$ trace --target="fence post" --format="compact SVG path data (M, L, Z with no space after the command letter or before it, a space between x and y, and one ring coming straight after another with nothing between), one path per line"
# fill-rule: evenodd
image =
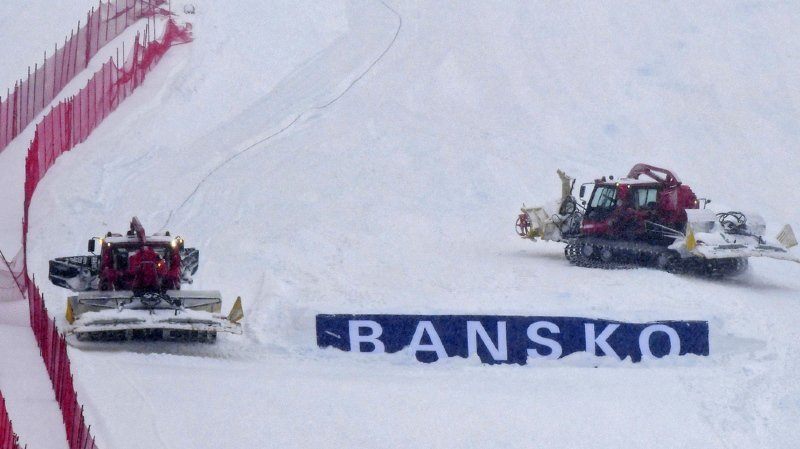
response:
M33 98L34 112L37 108L37 104L36 100L37 96L37 89L38 67L38 63L36 63L34 67L34 71L33 94ZM46 67L46 58L43 64L43 72L46 72L45 65ZM44 85L44 80L43 83Z
M56 109L51 108L50 118L50 148L53 148L50 154L54 157L48 159L48 168L53 165L56 159L60 153L57 148L55 143L55 131L56 117L52 112Z
M76 126L74 128L73 137L75 145L79 144L82 140L81 139L82 132L81 128L82 124L82 114L80 105L78 103L81 97L81 91L73 97L72 102L74 105L74 109L73 113L76 118L75 122Z
M12 129L11 136L14 137L16 136L17 127L18 105L18 82L15 82L13 98L12 124Z
M11 113L11 105L13 100L10 95L10 89L7 88L7 92L5 104L6 104L6 109L5 118L7 123L6 128L7 143L11 140L13 135L12 130L12 125L13 121Z
M20 128L20 132L24 129L27 124L32 120L30 116L29 106L30 92L30 66L28 66L27 75L27 79L25 83L24 115L21 119ZM46 58L46 51L45 56Z
M109 24L112 16L111 15L111 6L110 2L106 4L106 36L104 42L106 43L110 42L109 33ZM115 36L116 38L116 33Z
M70 74L73 76L77 73L77 69L78 47L78 42L80 34L81 27L80 26L80 20L78 23L78 29L75 36L73 62L72 60L73 65L72 70Z
M57 81L59 78L59 74L57 73L58 67L57 60L58 56L58 52L57 43L54 43L53 64L52 75L53 79L52 80L51 95L50 99L55 99L57 93L61 90L61 86L57 86ZM45 106L43 102L42 109L43 111Z
M96 12L96 18L97 26L95 39L96 41L95 52L91 53L93 57L99 50L100 46L100 41L101 15L100 8L102 5L102 0L98 0L98 8Z
M85 29L86 33L84 55L85 59L84 63L83 68L87 68L90 57L91 35L91 22L90 17L91 17L89 13L87 13L87 23Z

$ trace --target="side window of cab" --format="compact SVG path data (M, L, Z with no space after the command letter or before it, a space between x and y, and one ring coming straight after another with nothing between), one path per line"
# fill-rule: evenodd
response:
M657 209L657 200L658 188L636 188L633 193L633 206L638 209Z

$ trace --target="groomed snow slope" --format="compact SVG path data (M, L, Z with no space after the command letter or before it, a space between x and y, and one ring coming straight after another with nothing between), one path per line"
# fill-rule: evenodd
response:
M87 238L109 230L122 232L133 214L151 231L168 228L202 251L194 289L220 288L228 306L242 294L246 313L244 337L221 338L216 345L134 344L70 351L79 391L100 447L596 447L792 447L800 437L800 388L796 383L800 265L755 259L748 274L732 280L713 281L649 270L605 271L569 267L558 244L521 242L512 231L519 204L538 204L558 196L557 167L585 181L603 174L623 175L637 161L669 167L716 207L761 211L774 234L785 221L800 229L794 177L798 171L800 73L794 57L800 52L800 7L792 3L708 2L698 5L562 2L474 2L442 4L410 1L244 1L232 6L207 0L195 2L195 42L172 50L143 86L81 146L62 157L38 188L31 214L30 265L43 281L50 257L84 253ZM621 320L697 319L710 321L711 355L634 364L574 355L560 361L498 367L462 359L422 366L401 354L377 357L318 350L315 345L314 316L318 313L469 313L575 316ZM62 325L66 292L41 282L48 304Z

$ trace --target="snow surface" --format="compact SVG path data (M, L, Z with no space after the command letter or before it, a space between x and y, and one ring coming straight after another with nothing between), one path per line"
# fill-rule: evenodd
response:
M760 211L774 235L786 221L800 230L797 191L800 89L800 5L793 2L714 1L697 3L565 2L277 1L243 0L236 5L196 0L195 42L172 50L145 82L84 144L61 158L38 188L31 211L30 266L44 280L49 258L83 253L89 236L125 229L135 214L149 231L170 229L202 252L194 289L221 289L226 308L241 294L245 308L244 336L222 336L215 346L147 343L70 350L79 395L100 447L571 447L794 447L800 436L800 386L796 383L800 265L772 260L751 260L751 271L735 279L716 281L647 270L604 271L569 267L558 244L521 241L512 227L522 201L535 206L558 196L557 167L584 182L608 174L623 175L638 161L670 168L716 207ZM672 319L709 321L711 356L655 360L637 365L580 355L521 366L487 366L463 358L424 366L402 354L369 356L316 348L313 316L319 313L489 314L574 316L639 322ZM41 283L50 309L64 326L65 290Z

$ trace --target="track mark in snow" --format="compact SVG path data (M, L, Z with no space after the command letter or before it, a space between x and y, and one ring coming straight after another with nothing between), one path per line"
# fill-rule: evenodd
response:
M306 110L299 113L285 126L276 132L257 141L229 157L214 168L198 182L195 188L176 209L171 210L164 224L161 228L162 231L167 228L174 214L185 206L197 193L203 184L222 168L250 150L282 134L292 127L302 118L310 112L323 110L334 104L343 97L365 76L378 64L393 47L399 35L403 25L403 20L400 14L383 0L379 0L382 5L398 18L398 22L397 27L391 41L376 59L361 73L349 83L347 87L331 100L321 105L313 106Z
M337 101L350 91L353 86L357 83L377 65L381 61L394 45L399 35L403 24L402 17L396 10L392 8L384 1L380 0L380 2L398 18L398 25L394 35L391 41L381 54L370 65L366 70L357 77L336 97L327 103L320 106L314 107L300 114L303 115L307 112L314 110L323 110ZM252 146L254 146L262 142L258 142ZM241 152L248 151L246 149Z

